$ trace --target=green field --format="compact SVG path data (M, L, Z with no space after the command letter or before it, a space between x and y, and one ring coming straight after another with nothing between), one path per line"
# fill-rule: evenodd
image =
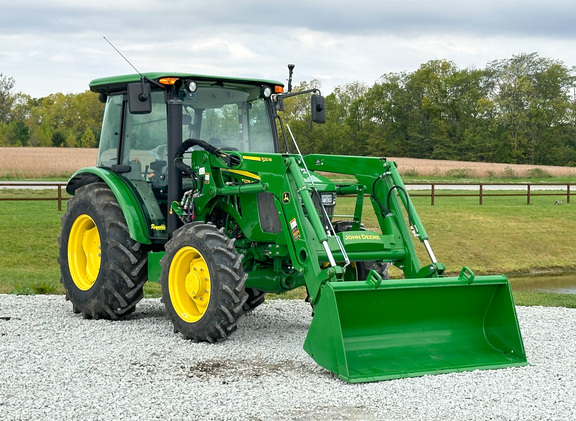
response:
M576 270L576 247L571 237L576 230L576 204L553 205L555 200L566 200L560 195L533 198L532 204L527 207L524 197L486 198L483 205L479 207L477 198L464 198L460 197L438 198L434 207L430 206L429 198L415 197L414 202L430 237L430 242L438 259L445 263L451 275L457 273L462 266L468 266L478 274L504 273L509 275L544 272L568 272ZM59 278L57 237L60 229L60 221L63 211L58 211L56 201L1 201L0 209L0 293L38 294L43 293L64 294ZM515 294L517 304L563 305L576 308L576 295L529 293L519 293ZM55 197L55 191L0 190L0 197ZM346 199L337 207L337 213L345 214L350 213L353 199ZM159 296L158 284L148 284L145 290L146 296ZM423 247L417 246L423 263L428 261ZM303 291L295 291L291 296L303 297ZM366 226L375 225L375 220L367 218Z

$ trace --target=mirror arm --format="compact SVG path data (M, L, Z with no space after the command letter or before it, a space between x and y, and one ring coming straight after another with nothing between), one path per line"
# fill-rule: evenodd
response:
M276 94L272 95L274 101L281 101L285 98L287 98L304 94L313 93L317 93L315 94L321 95L321 93L319 89L315 88L302 91L301 91L282 94Z

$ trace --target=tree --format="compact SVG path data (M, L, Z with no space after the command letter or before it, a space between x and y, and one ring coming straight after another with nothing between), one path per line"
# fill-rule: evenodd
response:
M53 146L52 142L54 131L50 125L46 123L41 123L39 124L30 124L31 127L30 132L30 146L48 147Z
M81 142L81 136L88 130L92 131L95 138L99 138L101 121L103 116L104 106L98 99L98 95L89 91L78 94L68 94L56 93L35 101L34 105L31 109L29 119L31 130L35 134L34 143L43 143L47 135L52 137L52 146L67 146L71 147L78 146L78 142Z
M66 140L66 136L65 135L62 131L58 130L53 132L52 137L52 145L57 147L64 146Z
M87 128L83 134L80 141L80 146L83 148L93 148L97 146L97 143L96 138L92 129L88 128Z
M64 145L67 147L74 148L78 146L77 136L74 135L74 133L69 132L66 137Z
M572 71L559 61L540 57L536 53L515 55L510 59L494 61L487 66L492 70L496 83L494 98L498 111L497 120L503 134L503 142L509 145L509 158L512 162L537 164L552 163L548 151L557 148L558 133L566 129L566 123L573 123L574 115L574 107L570 100L570 94L575 85L575 79Z
M367 148L366 143L368 138L367 125L367 114L365 95L369 87L359 82L353 82L342 86L336 87L333 93L327 97L327 120L325 126L321 129L325 132L331 146L331 153L339 154L358 155L365 155Z
M367 153L378 156L407 156L406 142L409 137L409 124L412 108L412 102L406 86L408 79L408 73L390 73L382 76L365 94L366 128L368 133L367 144Z
M565 164L573 162L576 133L576 109L570 93L574 90L574 69L569 69L560 62L541 58L534 54L526 54L491 63L486 69L458 69L451 61L435 60L425 63L413 73L395 73L384 75L366 93L363 99L366 112L364 127L368 128L367 150L370 154L442 159L477 160L500 162L546 164Z
M7 123L10 121L10 117L12 106L13 101L13 97L11 92L15 84L15 82L13 78L4 75L0 73L0 122Z

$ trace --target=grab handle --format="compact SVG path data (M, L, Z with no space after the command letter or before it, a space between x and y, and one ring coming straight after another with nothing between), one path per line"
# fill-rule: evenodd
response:
M458 279L468 284L472 283L475 277L475 276L474 272L470 269L466 267L463 267L459 275Z
M378 272L374 270L370 270L367 277L366 282L368 284L374 286L374 288L378 288L381 284L383 280L381 276Z

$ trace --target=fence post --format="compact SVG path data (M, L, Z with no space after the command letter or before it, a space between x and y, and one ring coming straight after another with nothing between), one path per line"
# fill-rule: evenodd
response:
M479 184L479 205L482 205L483 203L483 185L481 184Z
M568 182L567 187L567 203L570 203L570 196L571 194L570 189L570 185Z
M526 184L527 188L527 205L530 205L531 200L530 193L531 193L530 184Z
M58 211L61 211L62 207L62 197L61 186L62 185L58 184Z
M434 201L435 187L434 183L431 183L431 206L434 206Z

